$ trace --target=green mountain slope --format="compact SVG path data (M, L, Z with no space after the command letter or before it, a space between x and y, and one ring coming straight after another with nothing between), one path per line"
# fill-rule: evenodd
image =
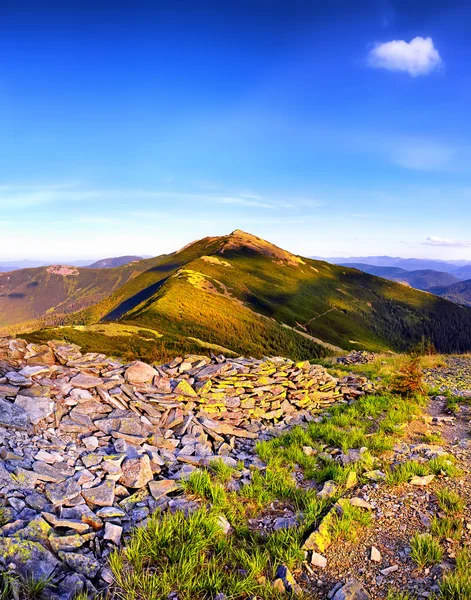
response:
M156 346L161 345L163 353L167 341L177 347L186 348L190 345L211 344L244 354L283 354L301 358L318 356L330 351L319 340L344 349L363 348L374 350L403 350L427 337L443 352L457 352L471 350L471 311L429 294L349 268L295 256L260 239L240 231L236 231L228 236L200 240L173 254L149 260L147 267L97 303L62 319L67 328L35 335L35 339L57 334L79 337L89 343L91 334L87 327L101 321L104 330L115 323L153 330L161 336Z
M6 273L0 273L0 330L27 322L36 321L40 324L51 324L62 321L63 315L73 313L95 304L108 296L145 270L152 267L160 258L144 260L116 268L93 269L60 265L18 270Z

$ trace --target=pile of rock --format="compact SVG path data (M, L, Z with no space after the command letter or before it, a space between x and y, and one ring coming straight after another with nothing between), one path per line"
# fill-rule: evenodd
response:
M145 524L148 515L157 509L188 509L188 502L182 495L170 496L179 490L179 481L195 469L219 459L241 470L237 486L249 481L250 470L239 465L258 464L252 448L256 439L264 439L280 430L314 418L314 414L335 402L348 401L372 389L365 377L334 379L320 366L279 358L263 359L187 356L158 367L139 362L125 365L102 354L82 354L78 346L56 342L40 345L28 344L24 340L4 339L0 341L0 548L0 570L12 567L22 574L54 579L55 587L50 597L69 600L84 589L93 594L113 580L106 564L108 555L134 526Z
M350 365L351 364L366 364L374 361L377 355L375 353L362 350L353 350L348 355L337 358L337 363L340 364Z

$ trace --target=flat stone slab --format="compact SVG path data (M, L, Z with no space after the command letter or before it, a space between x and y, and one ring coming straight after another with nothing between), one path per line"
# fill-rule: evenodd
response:
M30 424L27 413L22 407L0 398L0 426L8 427L21 430L27 430Z

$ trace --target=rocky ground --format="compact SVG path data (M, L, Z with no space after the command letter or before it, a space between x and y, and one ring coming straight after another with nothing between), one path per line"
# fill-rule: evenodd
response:
M77 346L51 342L46 345L27 344L24 340L4 339L0 343L0 570L51 580L49 599L71 600L82 590L93 596L114 580L107 566L109 553L119 546L134 527L145 525L148 516L157 509L191 509L191 502L181 495L179 481L200 466L208 466L215 458L239 470L238 487L251 480L251 468L261 463L254 453L254 442L316 418L316 414L336 402L349 402L373 388L364 377L349 376L337 381L321 367L279 358L262 360L188 356L156 368L141 362L124 365L101 354L82 354Z
M441 393L448 393L459 396L471 397L471 356L448 356L443 358L443 365L435 368L425 370L425 378L426 382L430 387L435 388Z
M370 598L385 598L390 590L396 590L404 594L409 591L413 598L428 597L439 591L438 584L444 573L453 568L453 561L459 548L471 544L471 445L470 428L471 406L461 406L456 416L450 417L445 414L445 400L441 396L431 400L424 417L409 424L401 442L396 445L390 457L392 464L413 460L424 461L445 452L454 456L461 473L458 477L437 476L424 486L408 483L398 486L391 486L381 481L365 485L355 490L355 495L367 503L373 517L371 526L362 530L355 541L332 545L325 552L326 566L322 568L311 566L312 573L302 575L312 586L312 597L320 600L334 596L332 592L353 577L369 594ZM446 551L442 562L430 568L420 570L410 557L410 543L414 533L428 533L433 516L440 515L436 492L444 488L455 490L466 500L463 534L458 540L449 539L445 541ZM423 437L440 432L441 438L440 443L431 444L423 442Z
M205 504L200 498L182 492L182 481L197 469L222 461L233 469L229 484L233 492L242 489L267 467L255 453L256 441L270 440L300 424L320 421L336 403L351 404L374 389L365 377L352 374L336 380L323 367L278 358L258 359L188 356L157 367L138 362L124 365L101 354L82 354L77 346L54 342L42 346L5 338L0 344L0 571L51 579L46 596L54 600L73 600L82 590L92 597L114 584L108 561L111 552L126 544L133 529L144 526L156 510L187 513ZM471 407L466 398L471 387L471 358L448 356L442 365L425 371L428 385L462 396L451 415L447 396L434 395L421 416L406 424L393 449L374 459L370 467L363 468L340 488L332 481L316 484L300 471L293 473L300 489L313 490L318 498L334 498L330 509L302 541L305 559L292 574L280 563L272 586L282 594L299 594L314 599L354 600L383 599L396 590L415 598L433 598L445 573L453 569L457 550L471 543L471 448L470 427ZM441 540L444 557L433 566L420 569L410 556L413 534L429 532L434 518L442 516L437 495L442 489L455 490L466 502L460 535ZM267 503L247 521L248 528L263 536L298 526L304 518L290 498ZM410 462L423 463L452 454L460 473L453 477L444 470L428 476L410 476L399 485L387 480L387 472ZM326 532L333 517L345 513L352 505L371 517L371 523L360 527L353 521L347 536L332 541ZM362 462L363 450L323 445L317 448L303 447L304 454L319 453L343 466ZM357 353L348 364L360 364L373 359ZM373 418L369 431L376 431Z

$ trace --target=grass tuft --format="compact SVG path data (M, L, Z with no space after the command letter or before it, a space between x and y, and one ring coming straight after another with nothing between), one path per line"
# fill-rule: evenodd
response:
M440 585L441 598L444 600L471 600L471 548L465 548L458 553L456 559L456 565L455 570L444 577Z
M443 556L443 550L440 546L439 542L429 534L415 534L411 541L411 559L421 568L439 563Z
M462 533L462 522L460 518L447 517L433 517L431 524L431 533L439 539L447 539L460 540Z
M440 509L448 514L460 514L463 512L465 505L465 500L458 494L452 490L448 490L447 488L443 488L435 493L436 495Z

